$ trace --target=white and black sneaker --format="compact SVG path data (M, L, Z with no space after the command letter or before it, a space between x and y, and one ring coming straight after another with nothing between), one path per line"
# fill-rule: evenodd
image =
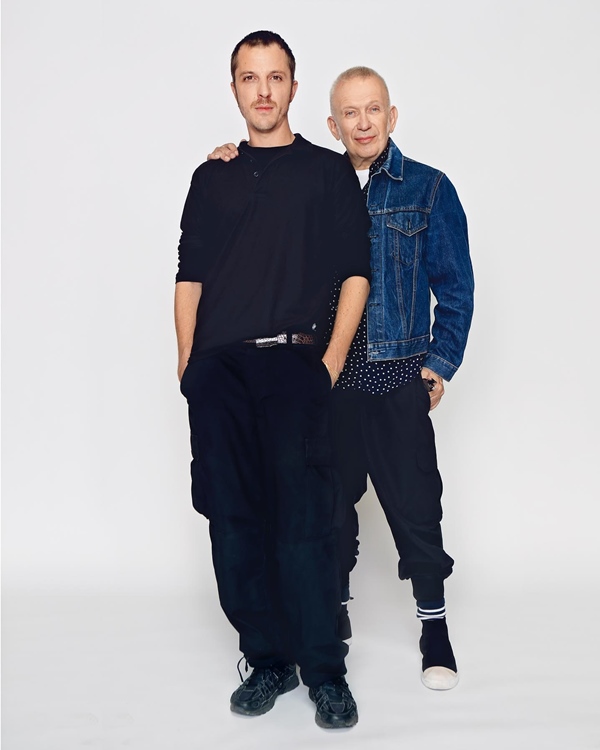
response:
M453 688L458 684L459 678L457 667L452 648L449 639L447 624L445 618L422 620L422 634L419 644L421 652L423 656L421 680L426 687L433 690L448 690Z

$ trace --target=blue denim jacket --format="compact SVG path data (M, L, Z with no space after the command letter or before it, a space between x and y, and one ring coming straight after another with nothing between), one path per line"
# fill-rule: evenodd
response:
M425 352L423 364L447 380L451 379L462 361L473 311L474 280L469 253L466 218L455 189L447 177L436 169L404 157L392 140L385 164L372 175L368 191L367 205L371 219L371 290L367 305L368 359L374 362L408 357ZM434 321L431 327L431 293L435 296Z

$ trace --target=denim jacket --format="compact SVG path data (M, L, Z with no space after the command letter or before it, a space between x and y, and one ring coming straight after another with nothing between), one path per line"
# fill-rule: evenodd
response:
M455 189L447 177L436 169L404 157L391 140L389 154L384 164L372 174L368 190L367 204L371 220L371 290L367 305L368 359L372 361L382 361L407 357L424 353L423 364L447 380L451 379L462 361L473 311L474 280L469 253L466 218ZM431 292L436 300L431 327Z

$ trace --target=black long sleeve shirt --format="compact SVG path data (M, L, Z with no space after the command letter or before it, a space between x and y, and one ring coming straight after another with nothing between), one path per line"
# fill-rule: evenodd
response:
M177 280L203 283L191 358L196 358L222 346L247 339L272 336L284 331L301 331L323 336L326 331L331 290L334 275L342 281L353 275L370 279L369 234L370 221L356 176L348 160L339 154L312 144L297 134L291 146L269 149L254 149L243 143L239 147L239 157L231 162L207 161L194 172L182 217Z

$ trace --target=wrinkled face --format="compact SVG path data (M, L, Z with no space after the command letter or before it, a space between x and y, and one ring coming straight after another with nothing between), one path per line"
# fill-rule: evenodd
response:
M253 134L268 134L276 131L283 126L287 126L287 111L296 91L297 83L292 80L286 53L276 43L268 46L251 47L243 44L239 51L235 79L231 86L240 110L248 126L251 146Z
M351 78L338 84L332 96L332 114L328 119L328 126L335 138L342 141L355 169L367 169L385 148L390 134L394 130L397 119L397 111L395 107L390 107L387 92L381 80L375 76Z

